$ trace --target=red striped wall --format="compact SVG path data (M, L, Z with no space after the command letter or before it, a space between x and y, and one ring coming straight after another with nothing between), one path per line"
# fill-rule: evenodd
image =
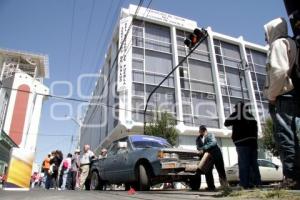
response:
M23 84L18 87L18 89L16 97L15 102L12 119L9 132L9 135L16 144L19 145L22 141L23 134L25 124L26 114L28 104L29 96L30 89L28 85L24 84Z

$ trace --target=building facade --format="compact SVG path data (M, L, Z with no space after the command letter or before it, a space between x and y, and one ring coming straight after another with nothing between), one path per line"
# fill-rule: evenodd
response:
M24 52L0 49L0 128L1 132L0 143L0 165L0 169L9 162L9 155L11 147L18 147L35 152L42 107L45 96L49 94L49 90L43 83L43 79L48 77L48 57L44 55L41 55Z
M108 49L105 62L100 72L90 103L87 108L80 131L81 137L81 147L85 144L90 144L93 150L98 151L103 147L107 146L111 141L129 134L143 133L144 118L143 113L147 97L159 82L188 54L189 50L184 44L184 39L197 27L197 22L154 10L140 8L136 14L137 6L131 5L126 9L122 9L119 22L114 30L112 42ZM266 74L265 67L267 47L262 46L245 41L243 37L235 38L215 32L208 26L208 37L162 85L150 99L147 116L156 111L166 111L172 114L178 123L176 127L179 132L178 146L183 148L196 149L195 140L198 135L199 126L203 124L208 127L208 131L215 134L222 149L225 165L229 166L237 162L235 147L230 138L231 130L223 126L225 119L233 110L234 105L241 100L251 104L252 111L259 124L260 135L262 126L268 116L267 103L262 94L264 82Z

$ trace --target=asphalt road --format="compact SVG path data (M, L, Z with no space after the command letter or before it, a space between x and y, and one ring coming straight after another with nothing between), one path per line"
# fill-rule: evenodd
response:
M47 200L86 200L91 199L95 200L98 199L105 200L103 199L116 200L125 200L129 199L142 200L153 200L157 199L162 200L173 200L178 199L182 200L199 199L215 199L215 195L219 194L216 192L208 192L200 191L198 192L178 190L159 191L137 192L136 194L130 195L125 191L58 191L52 190L48 191L42 190L37 190L25 192L8 191L4 191L0 190L0 199L7 200L40 200L38 199Z

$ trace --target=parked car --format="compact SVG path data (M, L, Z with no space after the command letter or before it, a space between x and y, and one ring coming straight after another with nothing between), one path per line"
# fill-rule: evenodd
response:
M94 190L99 189L101 190L107 184L125 184L125 189L128 190L131 186L137 190L149 190L151 186L161 183L169 183L175 181L187 183L193 190L199 189L201 182L201 175L197 167L200 158L198 151L173 148L165 139L158 137L143 135L130 135L113 142L108 149L107 157L105 158L94 160L91 166L91 173L90 189Z
M263 184L267 184L277 182L279 182L283 180L283 176L282 167L273 163L270 161L263 159L258 159L257 162L258 160L259 169L261 177L261 180ZM234 185L238 184L239 182L239 173L238 164L236 164L231 167L226 168L226 173L229 184Z

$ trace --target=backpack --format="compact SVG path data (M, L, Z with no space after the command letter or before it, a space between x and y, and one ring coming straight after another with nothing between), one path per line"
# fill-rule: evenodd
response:
M300 45L298 40L294 37L286 36L288 37L281 37L286 39L288 38L294 41L296 45L296 54L295 63L293 64L290 76L292 82L298 98L299 96L300 98Z
M62 167L64 171L65 170L68 169L69 165L68 161L66 160L64 160L63 163Z
M294 65L293 65L290 77L292 81L294 88L299 98L300 94L300 55L299 57L300 51L300 47L299 42L297 42L294 38L295 44L296 42L297 48L296 57Z

